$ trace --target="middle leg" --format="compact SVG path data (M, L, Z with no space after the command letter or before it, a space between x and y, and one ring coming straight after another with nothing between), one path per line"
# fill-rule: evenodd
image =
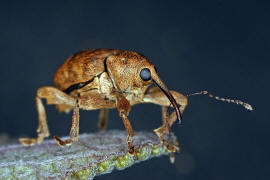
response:
M83 95L79 96L76 102L73 112L72 121L72 125L70 131L70 138L64 141L62 141L59 137L55 136L54 137L57 142L60 146L70 145L73 141L78 141L79 135L79 108L86 110L100 109L103 108L111 108L115 107L115 103L109 100L105 100L104 97L100 96L99 94L94 92L94 93Z
M108 120L108 117L109 109L106 109L104 108L100 110L98 124L98 131L102 131L106 129Z

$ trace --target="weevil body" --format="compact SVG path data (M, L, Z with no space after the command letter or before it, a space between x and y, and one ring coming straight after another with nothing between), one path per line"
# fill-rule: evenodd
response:
M20 142L25 145L31 145L42 142L42 140L50 135L47 123L45 109L42 103L42 99L46 99L48 104L53 104L61 112L68 112L73 110L72 121L72 125L70 131L70 138L64 141L55 135L54 137L57 143L61 146L69 145L74 141L78 141L79 135L79 109L88 110L93 110L100 109L100 113L98 127L100 131L105 128L107 121L108 109L117 108L119 115L122 119L127 132L127 137L126 141L128 145L128 150L131 155L137 152L132 143L132 138L134 135L132 127L128 117L132 105L143 103L153 103L162 106L162 116L163 124L158 128L154 130L160 140L169 151L173 153L178 149L177 145L163 139L164 133L170 132L170 128L177 119L181 122L181 117L188 103L187 96L181 94L175 91L169 91L158 75L154 66L147 58L140 54L132 51L128 51L107 49L98 49L96 50L86 50L75 54L67 59L60 67L55 74L54 79L55 87L45 86L38 89L36 97L36 104L38 115L38 121L37 138L20 138ZM167 109L172 105L175 111L169 115ZM157 85L154 87L149 87L153 83Z

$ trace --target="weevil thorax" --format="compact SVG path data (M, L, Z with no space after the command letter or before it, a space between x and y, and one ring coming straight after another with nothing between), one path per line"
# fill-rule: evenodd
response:
M152 84L152 81L143 81L140 76L140 73L142 69L147 67L151 71L155 71L154 66L154 65L147 60L144 56L132 51L124 51L118 54L109 56L106 61L106 62L108 73L111 78L116 89L121 92L126 93L130 93L139 95L143 95L148 86Z

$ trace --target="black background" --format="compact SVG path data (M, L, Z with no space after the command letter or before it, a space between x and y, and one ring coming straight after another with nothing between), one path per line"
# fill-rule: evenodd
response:
M157 158L136 165L123 171L115 171L111 174L100 176L95 179L182 179L269 179L269 168L270 164L269 151L269 74L269 53L270 45L269 37L270 27L269 4L256 1L224 1L220 0L191 2L173 1L74 1L65 1L13 1L1 2L0 11L0 40L1 83L0 94L1 101L0 116L0 133L8 133L11 137L28 136L36 136L37 118L34 99L37 88L46 85L53 85L53 77L54 73L67 57L80 50L92 48L114 48L138 51L148 57L156 66L160 76L169 88L185 94L207 89L214 94L221 96L230 97L246 101L254 106L255 111L250 112L239 106L213 100L203 96L189 98L189 104L183 116L184 126L174 124L173 129L180 142L181 151L176 157L176 164L170 165L168 157ZM161 115L159 106L150 104L133 106L130 116L130 120L136 131L146 130L150 131L161 124ZM59 114L53 106L46 106L49 127L52 135L68 135L71 122L71 115ZM80 132L96 132L98 111L81 112ZM110 113L109 129L124 129L122 122L115 110Z

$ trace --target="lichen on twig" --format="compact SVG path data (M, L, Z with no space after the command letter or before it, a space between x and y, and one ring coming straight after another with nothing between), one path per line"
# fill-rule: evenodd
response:
M160 143L157 137L154 133L146 132L136 132L133 140L135 147L139 148L139 152L137 156L130 156L127 151L128 149L125 141L127 132L115 130L100 133L90 134L81 134L78 142L74 142L71 146L59 147L54 140L47 140L37 145L30 147L25 147L19 144L4 146L0 146L0 179L14 179L12 178L27 179L93 179L94 176L109 173L114 169L121 170L126 168L138 162L157 156L168 154L166 150Z

